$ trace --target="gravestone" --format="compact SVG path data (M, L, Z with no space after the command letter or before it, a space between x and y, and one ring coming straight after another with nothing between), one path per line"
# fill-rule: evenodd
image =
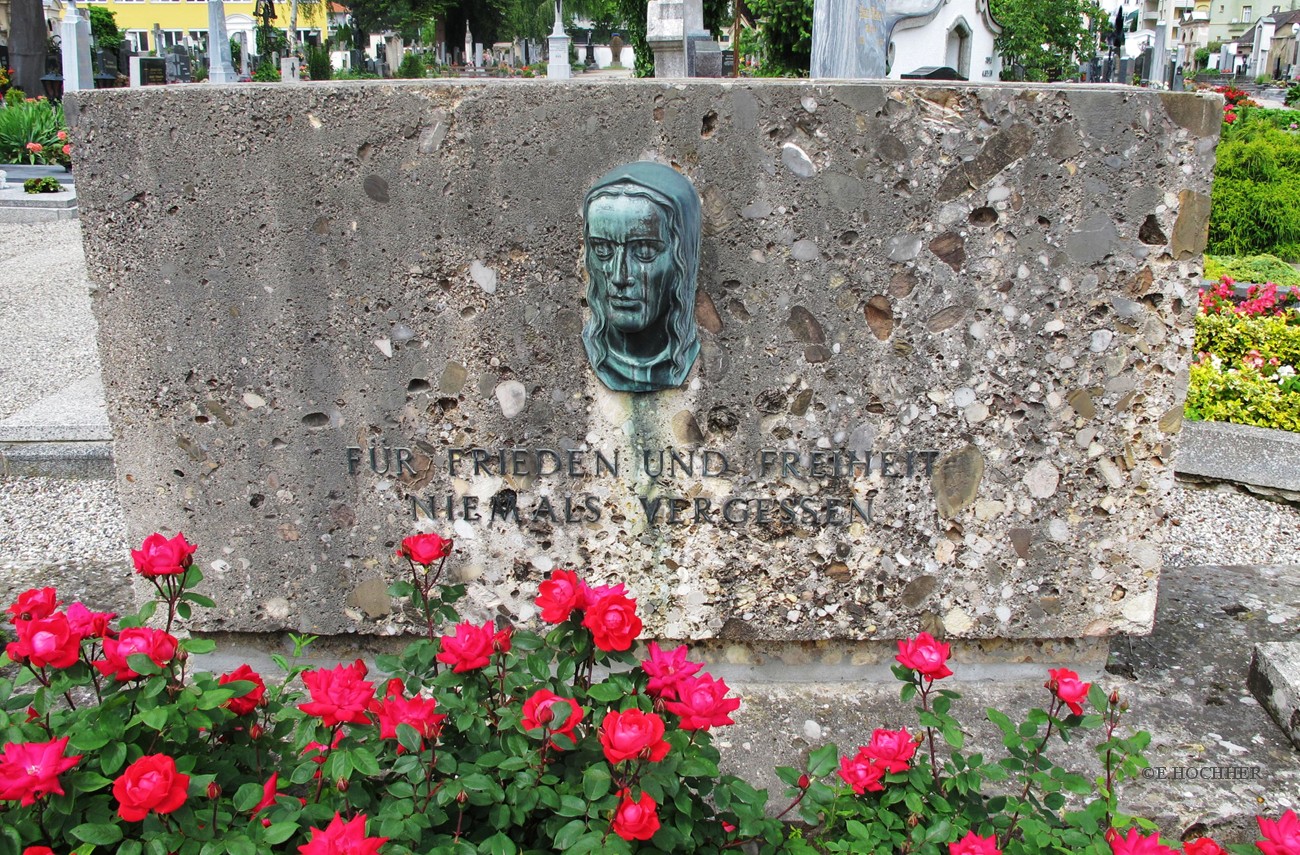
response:
M301 78L300 61L296 56L290 56L280 60L280 73L282 82L300 82Z
M65 92L94 89L94 68L92 62L90 42L91 38L89 21L78 8L75 0L67 0L65 15L60 25L63 86Z
M816 78L859 79L885 78L887 49L895 25L904 19L922 17L933 13L941 4L942 0L815 0L812 30L810 76Z
M132 56L130 60L130 69L129 78L131 87L164 85L168 82L166 60L162 58L138 56Z
M927 627L958 641L1011 640L1086 639L1151 629L1196 297L1220 107L1194 95L1118 88L797 82L568 84L431 82L397 87L324 84L250 91L189 87L72 97L80 155L78 192L129 539L178 528L199 543L205 590L218 600L203 629L392 635L410 629L385 592L401 536L433 528L457 540L456 578L471 582L470 614L533 616L536 586L553 568L576 567L592 580L627 583L651 637L710 640L731 650L778 642L883 643ZM629 342L616 364L636 366L659 331L694 336L685 374L659 373L650 391L618 391L592 338ZM645 156L682 172L682 186L609 174ZM636 253L635 292L596 263ZM244 118L214 140L207 118L229 105ZM622 217L654 227L633 241L608 230ZM685 282L694 239L699 267L693 289L652 283ZM607 187L641 183L621 201L601 202ZM249 197L217 192L236 184L267 188Z
M192 81L192 61L187 49L178 45L166 53L164 63L166 83L187 83Z
M209 67L208 78L210 82L217 83L236 82L239 77L233 66L230 47L230 39L227 31L224 4L223 0L208 0L208 29Z

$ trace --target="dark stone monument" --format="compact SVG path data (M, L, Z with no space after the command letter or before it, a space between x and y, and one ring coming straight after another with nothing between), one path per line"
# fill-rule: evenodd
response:
M163 85L168 83L166 62L165 58L149 57L139 57L140 85Z
M165 83L186 83L192 81L192 60L187 50L181 46L174 46L167 54L164 59Z

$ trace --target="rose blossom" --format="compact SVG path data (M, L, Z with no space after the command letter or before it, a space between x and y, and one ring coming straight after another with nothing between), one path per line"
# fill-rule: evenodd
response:
M36 845L27 847L23 850L22 855L56 855L53 850L48 847Z
M642 629L642 622L635 613L636 601L618 593L608 593L597 598L586 610L582 624L591 631L596 648L606 651L627 651Z
M219 677L219 686L234 682L250 682L255 685L243 695L230 698L222 705L238 716L248 715L265 702L266 687L263 678L247 664L242 664L237 669Z
M947 644L938 642L929 633L921 632L916 638L898 641L899 654L895 658L904 667L917 671L929 681L953 675L946 665L951 647Z
M888 774L907 772L909 763L915 754L918 744L915 737L907 732L905 727L896 731L881 729L874 729L870 744L860 749Z
M67 757L63 755L70 738L65 737L48 742L6 743L0 753L0 801L19 801L22 806L30 806L41 796L48 794L64 795L64 791L58 779L59 775L76 765L82 755Z
M106 638L103 643L104 660L93 663L105 676L112 676L118 681L126 681L141 677L128 665L128 658L135 654L144 654L155 664L161 668L171 662L176 655L178 643L176 638L162 630L143 627L123 629L116 639Z
M143 820L150 811L160 814L170 813L181 807L186 800L189 776L179 772L173 759L163 753L144 756L128 766L113 783L113 794L119 803L118 815L125 821L136 822Z
M130 550L136 572L147 578L180 575L192 564L192 555L198 547L187 542L182 532L169 540L157 532L145 538L140 550Z
M583 711L574 700L561 697L544 688L536 692L523 703L521 724L525 731L544 728L551 735L563 735L576 744L574 729L583 716ZM552 740L549 744L552 749L561 750L561 746Z
M394 677L386 684L385 699L372 703L371 710L375 715L380 727L380 737L384 739L398 739L397 728L400 724L410 725L425 740L436 737L446 716L435 712L437 705L436 700L416 695L410 698L404 697L404 685L400 679ZM404 749L400 744L397 753L402 753Z
M1068 669L1049 669L1049 680L1044 686L1053 691L1056 696L1067 705L1073 714L1082 715L1081 701L1086 698L1091 687L1090 683L1080 681L1077 673Z
M677 697L677 685L682 678L691 676L702 668L702 664L687 661L688 649L684 644L670 651L664 652L653 640L648 647L649 658L641 663L642 670L651 677L646 691L652 696L673 699Z
M1300 822L1295 811L1289 809L1276 821L1257 816L1257 821L1261 834L1265 839L1257 842L1256 845L1264 855L1300 855Z
M554 570L549 579L540 583L538 596L534 602L541 610L541 619L547 623L558 624L568 619L574 609L583 608L584 586L573 570Z
M345 823L337 811L334 817L325 829L312 828L309 843L298 846L300 855L377 855L379 848L389 839L385 837L370 838L365 836L367 818L365 814L359 814L353 819Z
M619 793L621 799L613 820L612 831L624 840L650 840L661 826L657 813L657 805L653 798L646 793L642 793L638 800L633 801L628 790L623 790Z
M1159 834L1155 833L1148 836L1142 836L1136 827L1130 827L1126 835L1122 836L1117 829L1111 828L1106 832L1105 837L1111 848L1113 855L1179 855L1176 850L1159 844Z
M330 670L320 669L302 673L302 679L312 697L310 702L298 705L299 710L320 717L324 726L329 727L342 723L367 724L369 720L366 713L374 699L374 685L364 680L368 669L360 658L347 667L341 664Z
M698 676L684 677L677 684L678 701L665 701L665 709L681 717L680 727L685 730L708 730L714 726L729 725L734 723L729 714L740 707L740 698L727 698L729 689L723 679L716 680L708 674Z
M30 589L20 594L15 601L7 610L13 623L47 617L55 612L58 602L55 588L50 587L35 589Z
M1229 855L1226 850L1222 849L1217 843L1210 838L1206 837L1201 837L1184 843L1184 851L1185 855Z
M255 817L257 813L264 809L275 805L278 794L278 772L273 772L270 777L263 786L263 797L252 809L250 813L250 818Z
M92 612L81 602L76 602L69 605L65 610L72 630L81 638L103 638L112 635L110 623L118 614L110 612Z
M855 757L842 756L838 773L842 780L852 788L854 792L860 795L868 791L882 791L884 786L880 783L885 773L883 768L875 764L869 756L865 753L865 749L861 748Z
M80 660L80 637L73 630L65 613L57 612L50 616L16 623L14 628L19 641L7 645L6 652L12 660L26 662L34 667L68 668Z
M450 555L454 542L450 539L445 539L434 533L427 533L410 536L402 540L401 548L395 554L409 558L413 563L422 565L426 567L437 561Z
M986 838L977 836L973 831L969 831L961 840L949 844L949 855L1002 855L1001 851L996 844L996 835Z
M441 650L436 657L437 661L452 665L454 673L461 673L486 667L494 650L495 635L492 620L487 620L481 628L467 621L456 625L452 635L441 636Z
M671 748L664 738L664 725L662 719L652 713L644 713L636 708L621 712L611 711L605 715L600 728L599 738L608 761L612 764L638 758L645 758L652 762L660 762Z

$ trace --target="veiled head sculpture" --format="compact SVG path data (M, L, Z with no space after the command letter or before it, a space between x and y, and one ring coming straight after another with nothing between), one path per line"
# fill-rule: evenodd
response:
M618 391L645 392L681 386L700 350L694 312L701 228L700 198L689 180L667 165L638 161L615 168L600 178L588 192L584 205L584 259L588 277L587 299L592 315L582 334L591 367L606 387Z

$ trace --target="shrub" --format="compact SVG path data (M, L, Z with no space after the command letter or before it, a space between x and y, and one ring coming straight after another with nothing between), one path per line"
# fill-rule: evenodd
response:
M27 180L23 182L23 188L25 193L33 194L61 192L64 188L57 180L51 177L41 177Z
M1268 254L1245 256L1205 256L1204 277L1208 280L1217 281L1226 276L1238 282L1262 284L1270 282L1280 286L1300 287L1300 271L1275 256Z
M34 163L42 162L40 151L49 146L59 144L58 133L66 127L62 106L40 98L7 105L0 111L0 161L14 163L19 162ZM39 149L29 148L33 144L38 145Z
M1278 430L1300 431L1300 384L1295 373L1294 363L1281 367L1291 369L1286 374L1273 367L1273 374L1267 374L1251 361L1239 363L1234 367L1216 357L1207 357L1192 365L1184 414L1189 420L1226 422Z
M1284 103L1289 107L1300 102L1300 81L1289 86L1284 98Z
M257 82L279 82L281 78L280 71L273 64L270 60L265 60L259 64L252 74L252 81Z
M406 53L393 75L398 78L411 79L420 79L425 77L426 72L426 68L424 63L420 56L414 53Z
M305 54L308 71L311 81L330 80L333 74L333 69L329 51L325 45L306 45Z
M1256 121L1250 109L1224 137L1218 148L1207 251L1219 255L1249 255L1270 253L1287 260L1300 260L1300 135L1278 129L1270 121Z

